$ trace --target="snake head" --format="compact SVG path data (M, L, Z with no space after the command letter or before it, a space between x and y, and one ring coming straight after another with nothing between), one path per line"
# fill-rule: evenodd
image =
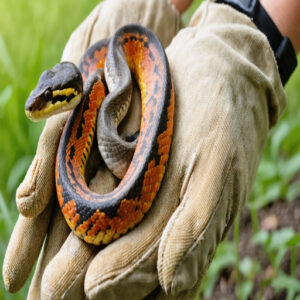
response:
M72 62L61 62L53 67L53 69L44 71L40 77L37 86L30 94L25 104L25 112L28 118L34 121L45 119L55 114L74 109L81 100L83 88L83 82L81 74L78 68Z

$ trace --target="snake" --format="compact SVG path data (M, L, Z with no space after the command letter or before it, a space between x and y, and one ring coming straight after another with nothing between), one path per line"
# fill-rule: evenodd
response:
M150 208L160 188L165 172L170 153L173 131L173 123L175 106L174 87L166 54L158 38L147 28L137 24L128 24L118 29L111 38L101 40L92 45L83 55L77 65L71 62L65 61L58 63L53 68L42 73L35 88L31 92L25 104L25 113L32 121L39 121L65 111L70 111L60 139L55 161L55 181L57 198L62 213L68 225L75 234L89 244L97 245L106 245L119 238L138 224ZM86 166L91 150L92 145L96 139L101 156L109 170L119 179L119 183L115 189L105 194L98 194L89 189L86 179ZM132 85L133 77L139 87L141 99L141 108L140 129L136 135L124 137L119 134L118 127L128 111L131 101Z

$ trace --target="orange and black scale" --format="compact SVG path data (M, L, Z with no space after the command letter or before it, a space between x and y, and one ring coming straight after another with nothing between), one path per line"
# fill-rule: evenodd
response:
M58 200L65 218L70 227L76 234L87 242L96 245L107 244L124 234L140 222L144 215L149 209L160 187L162 181L169 155L173 130L174 100L174 92L167 59L164 51L159 41L149 30L138 25L127 25L119 30L114 37L123 51L131 71L140 87L142 102L142 115L139 138L133 158L127 172L117 188L110 193L103 195L96 194L87 187L84 177L86 163L94 136L97 113L106 93L105 84L100 80L90 83L84 101L74 110L65 127L58 152L56 166L56 180ZM99 42L90 48L83 57L79 65L85 81L97 68L103 68L109 46L112 41L105 40Z

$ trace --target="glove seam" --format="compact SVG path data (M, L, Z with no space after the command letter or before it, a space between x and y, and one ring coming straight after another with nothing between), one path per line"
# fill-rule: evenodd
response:
M184 195L188 187L190 179L191 178L196 165L197 155L196 156L197 151L195 151L191 160L191 167L185 168L184 174L183 177L184 178L181 189L180 190L179 198L182 199L184 198Z

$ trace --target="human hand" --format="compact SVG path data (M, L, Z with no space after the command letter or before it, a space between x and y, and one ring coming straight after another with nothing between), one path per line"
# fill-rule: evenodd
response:
M182 30L167 49L167 53L175 86L176 102L174 135L169 165L160 191L149 213L137 228L99 252L97 248L87 245L72 234L64 241L68 233L59 213L54 213L51 229L34 277L29 297L40 294L40 278L44 298L65 298L76 295L80 299L83 295L83 277L85 293L89 298L118 299L139 299L145 297L159 285L163 288L152 293L151 298L166 299L166 292L177 298L192 298L201 278L213 257L217 244L224 238L240 206L248 197L265 140L269 129L277 120L285 104L285 96L271 50L265 37L255 27L248 18L228 7L207 3L195 13L189 28ZM104 192L113 188L115 183L103 166L99 166L99 171L92 183L106 182L98 191ZM236 34L229 34L234 30Z

